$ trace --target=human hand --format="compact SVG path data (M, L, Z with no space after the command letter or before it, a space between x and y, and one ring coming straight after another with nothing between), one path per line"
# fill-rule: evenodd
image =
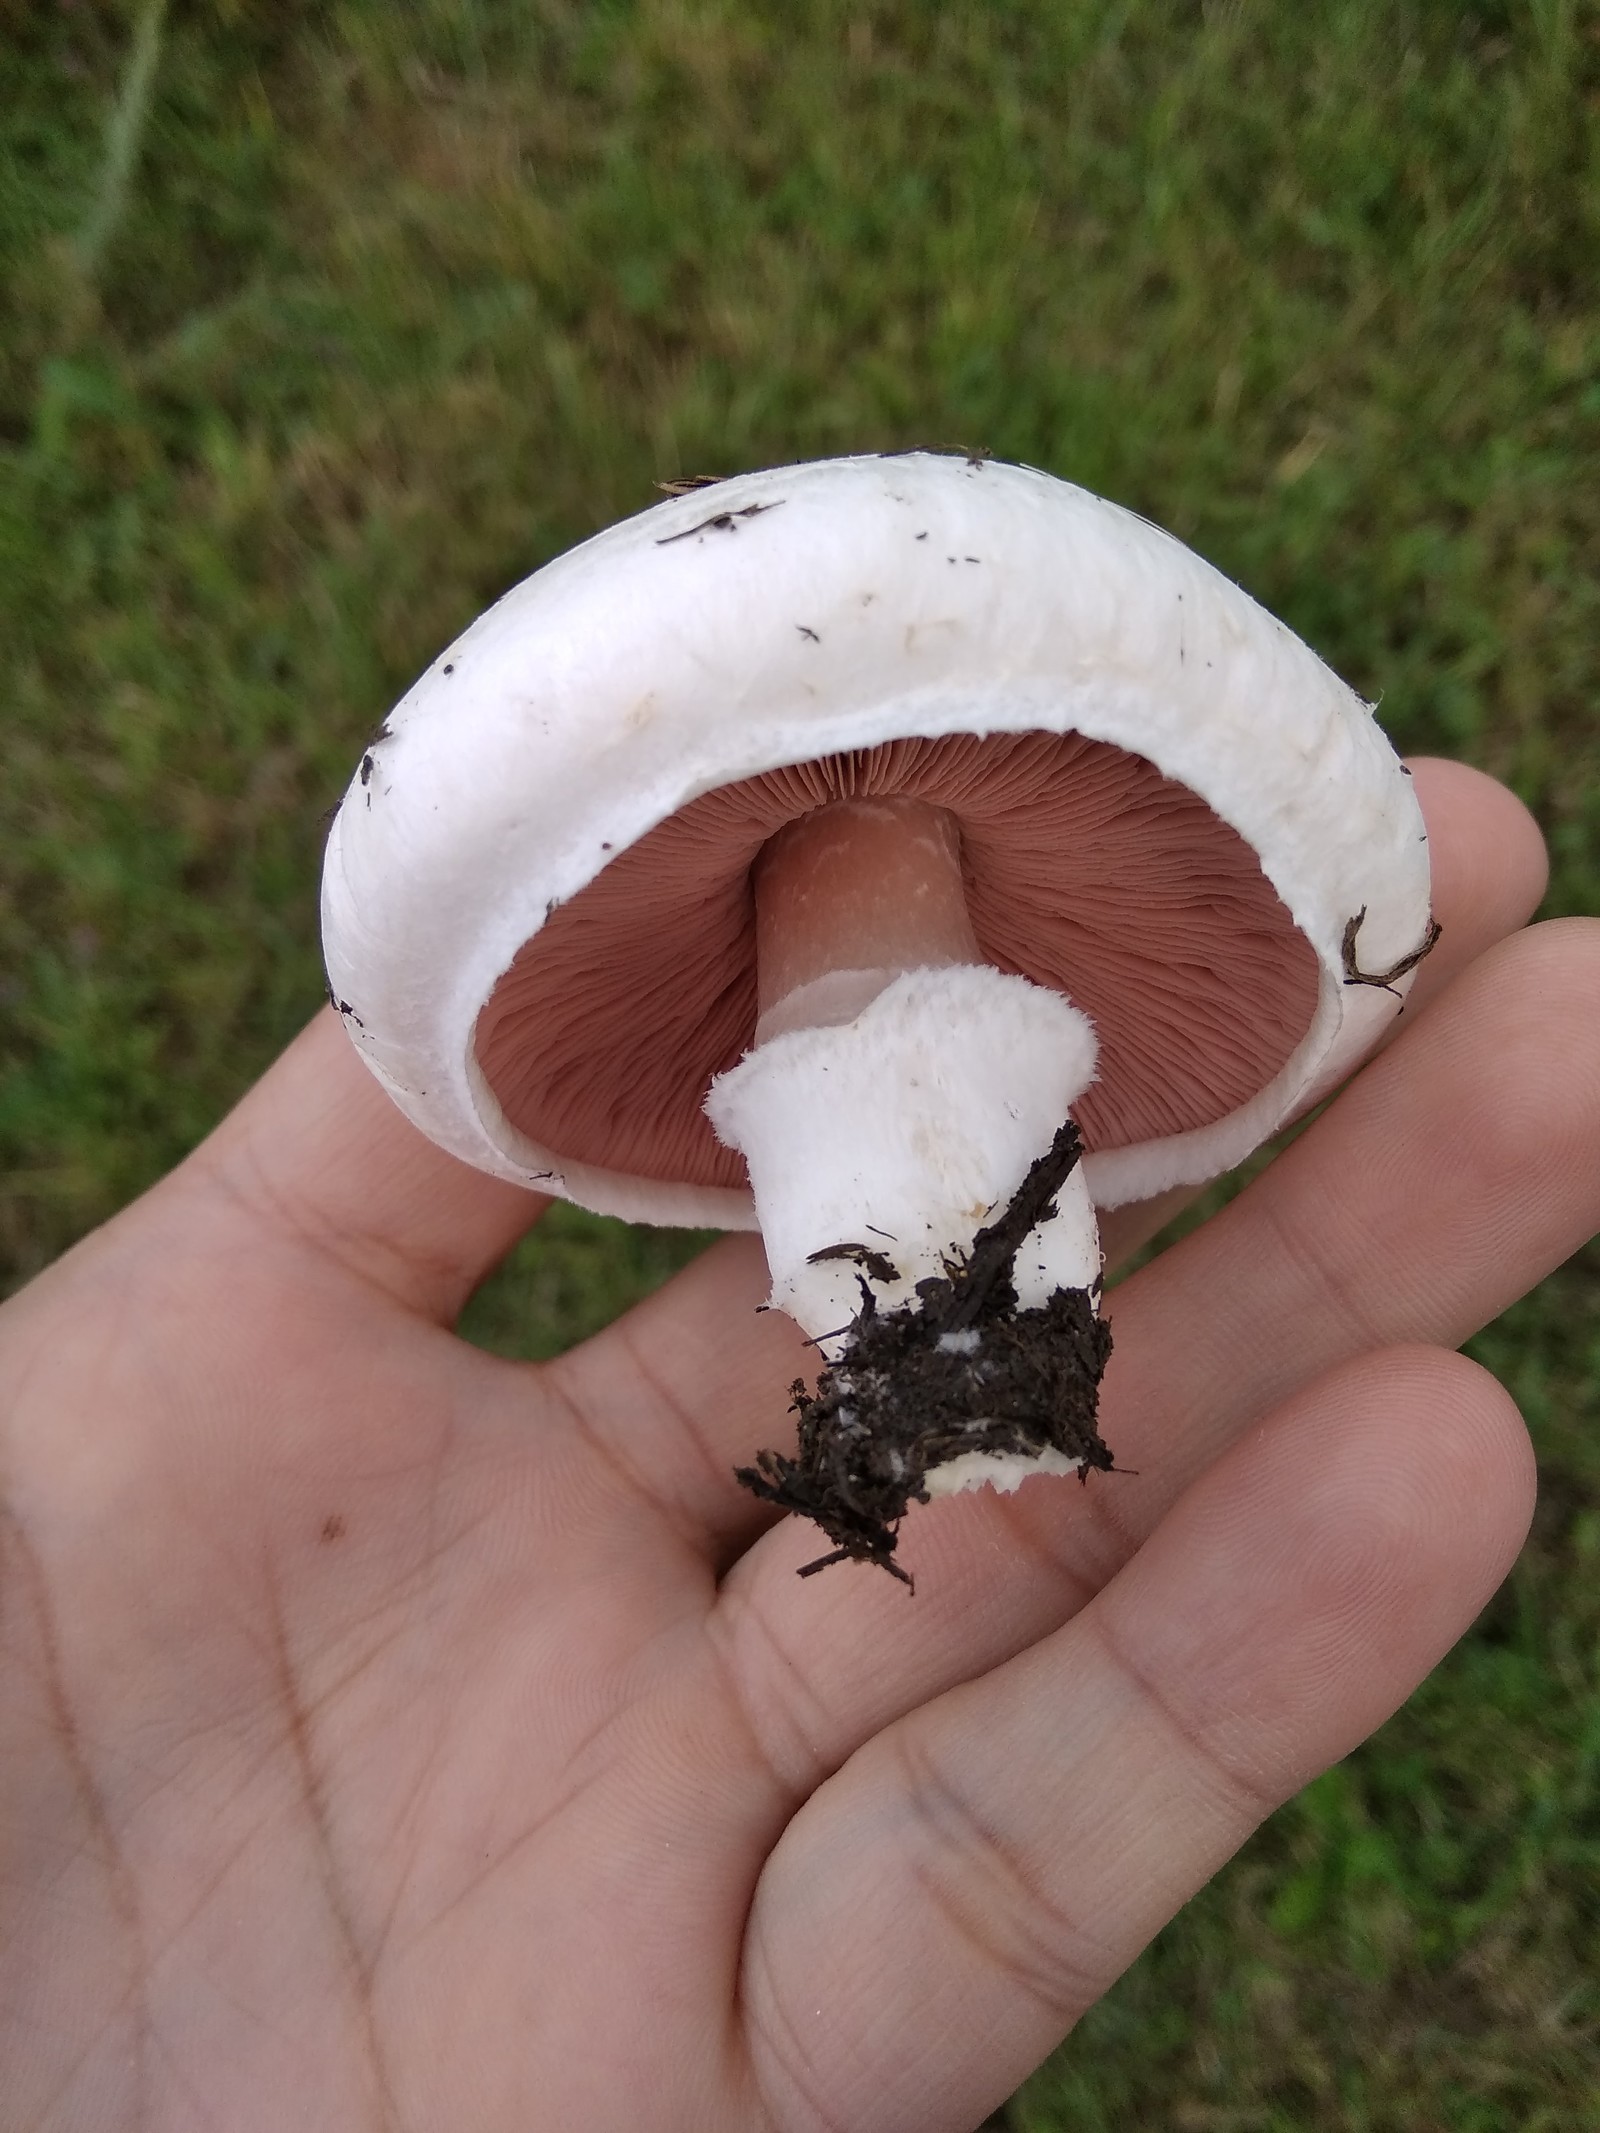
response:
M968 2133L1275 1806L1379 1724L1461 1633L1512 1562L1532 1505L1530 1452L1507 1394L1451 1349L1571 1252L1598 1223L1600 927L1565 921L1508 940L1543 888L1538 837L1509 795L1456 765L1418 764L1445 932L1388 1049L1233 1205L1116 1290L1101 1426L1126 1474L961 1497L914 1511L901 1543L918 1595L864 1566L794 1577L816 1542L735 1487L732 1465L785 1433L786 1387L807 1361L788 1322L754 1313L765 1284L757 1241L731 1237L595 1340L542 1367L492 1359L450 1331L465 1299L542 1203L453 1163L408 1127L324 1014L194 1157L0 1312L0 2054L10 2126L33 2133L317 2129Z

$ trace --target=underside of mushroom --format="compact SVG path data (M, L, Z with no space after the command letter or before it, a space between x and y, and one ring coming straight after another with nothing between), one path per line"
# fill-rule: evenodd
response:
M1012 1490L1031 1472L1063 1474L1112 1464L1094 1421L1110 1335L1097 1314L1102 1258L1071 1108L1093 1081L1097 1046L1089 1020L1059 993L983 963L966 906L958 827L947 811L905 797L839 801L802 815L767 843L754 868L759 1013L754 1048L712 1084L705 1108L720 1138L745 1156L772 1277L772 1303L795 1317L826 1359L816 1390L793 1388L800 1437L795 1457L766 1451L739 1478L759 1495L813 1519L835 1544L811 1569L844 1558L866 1559L905 1576L893 1560L898 1523L910 1502L985 1484Z

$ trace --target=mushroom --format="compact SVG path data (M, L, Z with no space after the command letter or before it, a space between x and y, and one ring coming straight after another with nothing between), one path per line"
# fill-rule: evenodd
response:
M889 1567L907 1503L950 1490L1111 1465L1093 1405L1106 1356L1096 1212L1220 1175L1336 1085L1379 1038L1433 939L1425 831L1408 779L1367 707L1282 625L1177 541L1126 510L1029 468L918 452L770 469L674 496L550 563L483 614L406 693L365 753L328 838L322 902L330 993L367 1065L424 1133L480 1168L629 1220L762 1230L775 1304L794 1315L827 1363L814 1394L798 1385L799 1455L764 1453L742 1479L823 1525L840 1554Z

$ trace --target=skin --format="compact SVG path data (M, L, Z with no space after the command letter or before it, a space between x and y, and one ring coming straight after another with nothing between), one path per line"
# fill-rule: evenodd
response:
M1533 1502L1530 1450L1508 1395L1452 1349L1585 1240L1600 1220L1600 925L1569 920L1518 934L1544 883L1538 834L1509 795L1459 766L1418 764L1445 932L1389 1047L1238 1201L1117 1290L1103 1428L1129 1474L962 1497L912 1512L902 1544L917 1597L867 1567L797 1580L816 1534L771 1520L730 1478L734 1460L783 1435L786 1385L805 1359L785 1321L762 1315L759 1245L734 1237L586 1346L545 1367L490 1359L450 1331L466 1296L540 1209L428 1147L387 1103L322 1015L194 1157L0 1312L0 2041L9 2129L584 2129L970 2133L1271 1809L1378 1725L1458 1638L1514 1560Z

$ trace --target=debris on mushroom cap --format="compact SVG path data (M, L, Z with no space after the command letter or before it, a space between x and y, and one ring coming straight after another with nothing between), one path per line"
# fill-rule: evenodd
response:
M477 1166L637 1220L752 1226L737 1157L719 1147L698 1109L707 1083L747 1047L755 1015L746 872L759 846L785 819L842 791L918 789L960 819L976 933L991 962L1066 991L1095 1021L1102 1073L1079 1112L1093 1197L1105 1206L1220 1173L1344 1075L1397 1010L1429 925L1427 854L1415 799L1371 713L1302 643L1196 556L1134 515L1039 472L960 458L911 455L772 469L661 503L545 567L477 621L390 713L383 772L333 823L323 881L329 978L360 1052L422 1130ZM1345 939L1360 912L1358 975L1395 970L1394 990L1347 980Z

